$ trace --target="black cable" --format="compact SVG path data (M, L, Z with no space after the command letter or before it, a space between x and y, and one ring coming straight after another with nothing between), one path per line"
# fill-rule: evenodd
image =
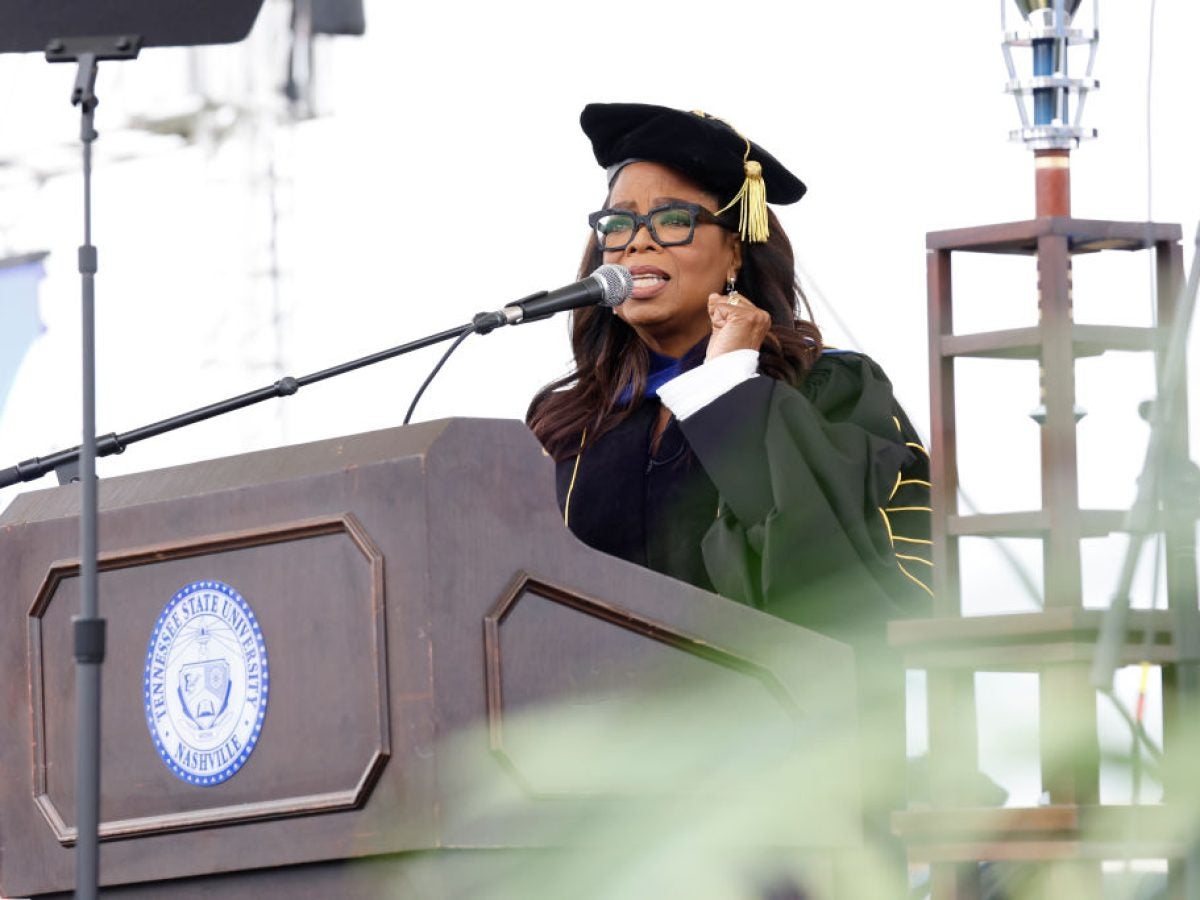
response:
M458 337L454 340L417 391L409 407L402 424L408 425L418 402L425 390L453 352L469 335L475 332L474 324L463 328Z

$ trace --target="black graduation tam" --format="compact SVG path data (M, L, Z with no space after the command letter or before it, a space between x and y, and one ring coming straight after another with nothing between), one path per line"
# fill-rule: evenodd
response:
M658 162L672 167L724 201L723 212L739 202L742 239L761 242L767 238L766 203L787 204L798 201L806 191L805 185L764 149L745 138L723 120L699 111L686 112L656 105L619 103L586 105L580 117L581 126L590 139L597 162L616 174L613 168L634 160Z

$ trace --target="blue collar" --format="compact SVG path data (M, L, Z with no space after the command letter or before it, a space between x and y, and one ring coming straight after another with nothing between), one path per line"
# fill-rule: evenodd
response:
M703 363L709 338L705 338L679 358L672 357L658 353L648 348L649 360L645 393L645 397L657 397L659 388L669 381ZM632 401L633 385L626 385L618 400L618 406L626 406Z

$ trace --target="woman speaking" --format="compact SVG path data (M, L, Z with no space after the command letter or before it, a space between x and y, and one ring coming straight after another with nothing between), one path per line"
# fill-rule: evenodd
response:
M862 354L826 349L816 326L804 318L791 245L768 204L790 204L802 198L806 186L772 156L718 117L642 104L589 104L580 121L608 181L602 208L588 216L591 232L579 276L610 262L628 267L634 281L633 295L616 309L592 307L575 311L571 330L574 370L534 396L526 421L556 463L558 496L568 528L589 545L838 639L855 647L864 749L863 767L871 827L887 832L886 812L904 802L904 676L899 657L886 646L886 621L927 612L930 594L928 457L878 365Z
M766 151L711 115L638 104L591 104L580 120L609 179L603 208L587 217L592 229L580 273L582 278L604 263L624 264L635 279L632 297L614 309L590 307L575 312L571 330L575 370L537 393L528 412L528 424L557 464L558 495L568 527L591 546L849 642L882 641L885 621L924 611L929 598L928 458L878 365L861 354L824 349L817 326L798 315L803 299L795 280L792 247L767 203L793 203L803 196L806 187Z

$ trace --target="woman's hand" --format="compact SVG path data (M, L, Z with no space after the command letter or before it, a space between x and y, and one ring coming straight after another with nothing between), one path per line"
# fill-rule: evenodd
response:
M708 311L712 326L712 333L707 348L706 359L710 359L728 352L741 349L759 350L772 322L767 312L757 307L743 295L735 292L729 295L713 293L708 296Z

